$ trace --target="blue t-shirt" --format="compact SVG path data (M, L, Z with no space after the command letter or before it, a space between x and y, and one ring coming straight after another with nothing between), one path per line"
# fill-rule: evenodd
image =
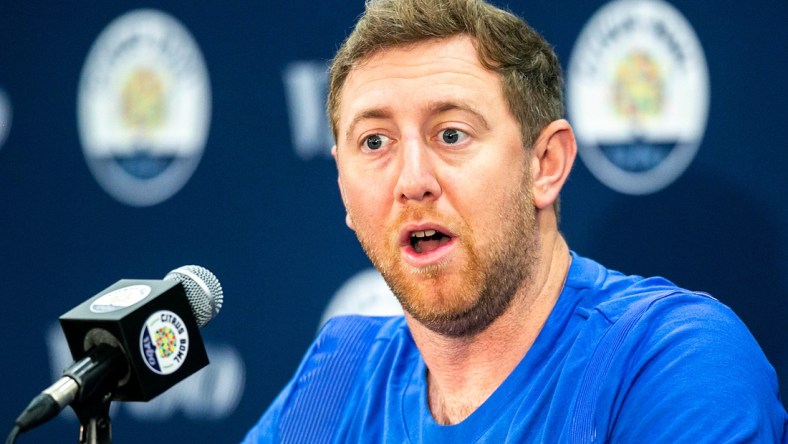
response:
M574 253L564 289L538 337L516 368L480 407L459 424L447 426L436 424L427 405L426 366L402 317L380 318L353 316L335 318L325 326L305 356L295 376L247 435L245 443L337 443L348 442L381 443L549 443L582 442L659 443L784 442L788 418L779 397L776 375L751 334L731 310L708 295L686 291L661 278L645 279L616 273Z

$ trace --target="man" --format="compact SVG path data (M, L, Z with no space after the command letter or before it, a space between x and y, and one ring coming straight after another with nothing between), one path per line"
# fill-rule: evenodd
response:
M709 296L680 289L664 279L625 276L571 252L557 228L559 194L577 154L573 131L563 118L561 69L549 45L521 20L478 0L373 0L332 63L328 111L337 145L332 149L338 168L338 181L350 227L403 306L404 318L340 317L329 322L309 350L292 380L247 436L247 442L626 442L780 442L788 422L778 394L776 375L749 332L730 310Z

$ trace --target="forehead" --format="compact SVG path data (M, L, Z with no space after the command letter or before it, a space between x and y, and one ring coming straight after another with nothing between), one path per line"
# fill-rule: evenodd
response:
M461 101L476 105L504 105L499 75L481 65L473 39L467 36L457 36L446 39L428 40L378 51L360 62L349 73L340 96L339 117L339 130L344 131L355 116L374 110L387 109L394 111L407 109L411 111L424 104L446 101Z

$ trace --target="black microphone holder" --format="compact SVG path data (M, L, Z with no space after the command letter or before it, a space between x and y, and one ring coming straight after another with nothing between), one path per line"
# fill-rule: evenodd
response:
M117 381L128 373L128 364L120 351L116 347L104 344L92 348L80 362L84 362L83 366L77 365L72 367L65 375L73 378L82 387L88 386L82 384L82 380L90 379L95 382L100 376L101 380L89 385L94 389L89 393L82 392L80 397L71 404L80 422L79 437L79 444L108 444L112 443L111 422L109 412L114 390L117 386Z

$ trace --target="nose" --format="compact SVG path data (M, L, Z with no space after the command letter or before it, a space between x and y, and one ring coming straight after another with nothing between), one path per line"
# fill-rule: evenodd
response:
M410 201L426 201L435 200L441 195L442 191L433 160L429 157L429 147L416 138L414 138L402 144L400 172L394 191L396 199L402 203Z

